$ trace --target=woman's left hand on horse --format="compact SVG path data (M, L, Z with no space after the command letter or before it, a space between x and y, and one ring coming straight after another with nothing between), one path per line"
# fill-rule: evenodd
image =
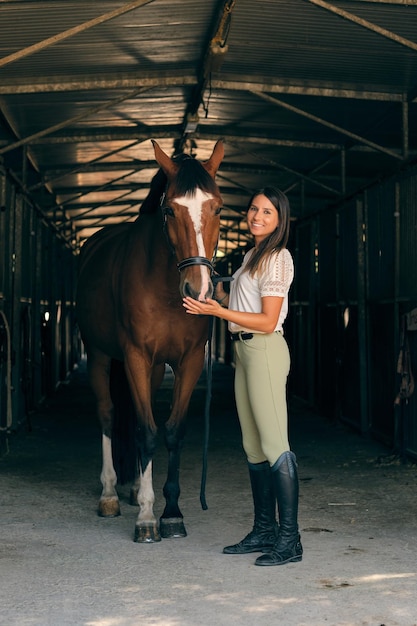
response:
M198 301L190 297L183 297L183 305L185 308L187 313L197 315L211 315L216 316L222 311L222 307L218 303L217 301L213 299L207 298L204 302Z

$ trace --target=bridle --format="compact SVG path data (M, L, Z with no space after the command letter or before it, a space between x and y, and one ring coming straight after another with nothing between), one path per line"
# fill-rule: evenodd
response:
M188 267L197 265L209 267L210 271L210 275L212 276L214 272L214 262L217 254L218 242L217 243L213 255L212 260L202 256L194 256L188 257L177 263L177 268L180 272ZM170 240L168 231L167 226L167 210L163 206L166 194L165 191L161 197L160 202L160 206L162 211L163 219L163 230L170 249L173 255L175 253L175 249Z
M207 257L197 256L189 257L185 259L178 263L177 262L177 267L180 272L187 267L197 265L201 265L205 266L209 268L211 275L214 271L213 262L215 260L217 249L217 245L213 256L213 260L211 262Z

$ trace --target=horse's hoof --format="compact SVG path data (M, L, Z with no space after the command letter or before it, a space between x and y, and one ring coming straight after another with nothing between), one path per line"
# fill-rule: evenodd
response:
M179 538L186 537L187 533L183 522L183 518L160 518L160 533L163 538Z
M130 490L130 493L129 504L133 506L138 506L138 499L137 501L138 495L138 488L133 488L133 486Z
M161 541L161 537L157 528L156 524L150 523L139 523L135 527L134 541L138 543L153 543Z
M118 498L104 498L100 499L98 509L98 515L102 517L116 517L121 515L119 502Z

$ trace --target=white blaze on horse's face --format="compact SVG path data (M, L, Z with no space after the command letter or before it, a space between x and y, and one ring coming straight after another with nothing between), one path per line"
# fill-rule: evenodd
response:
M206 251L203 236L203 207L204 203L213 199L212 195L197 188L193 194L187 194L181 197L175 198L175 203L179 204L187 209L193 225L196 237L197 251L198 256L207 258L211 258L213 251ZM204 301L208 293L212 294L212 286L207 266L202 265L198 266L201 276L201 287L198 296L198 300Z

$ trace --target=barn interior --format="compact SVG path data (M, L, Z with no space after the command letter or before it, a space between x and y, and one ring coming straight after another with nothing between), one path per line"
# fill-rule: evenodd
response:
M0 536L0 622L12 626L272 626L415 626L417 519L417 404L414 386L417 357L417 0L0 0ZM202 161L208 159L218 138L224 141L225 157L215 178L224 198L215 270L230 277L251 243L245 220L246 204L253 190L273 184L289 197L292 219L289 246L296 267L285 331L292 362L288 386L291 443L298 460L300 483L300 528L304 549L303 561L276 568L253 568L254 555L225 558L222 547L241 538L252 524L251 497L233 395L233 348L224 322L216 322L211 347L212 371L206 511L198 502L209 374L205 371L192 396L181 466L181 506L189 536L148 545L132 543L137 507L129 505L129 485L118 486L123 515L110 520L95 514L100 491L101 440L75 310L79 255L87 239L101 229L135 221L157 170L151 139L170 155L185 153ZM162 438L154 459L155 514L161 514L167 455ZM167 370L156 409L161 423L170 409L172 377Z
M292 227L290 246L296 269L286 333L292 356L289 394L331 421L340 423L379 442L402 459L413 460L417 455L417 410L412 377L416 370L417 244L417 6L414 1L398 0L139 0L129 2L74 0L5 0L0 3L1 42L0 75L0 425L3 444L12 432L18 431L68 377L83 355L74 310L78 254L87 238L103 227L136 220L156 169L151 138L171 155L183 152L205 161L219 138L224 140L225 157L217 176L224 203L216 266L222 274L232 274L251 242L245 223L246 202L253 190L272 183L286 193L291 203ZM231 346L224 328L217 324L212 354L218 363L232 364Z

